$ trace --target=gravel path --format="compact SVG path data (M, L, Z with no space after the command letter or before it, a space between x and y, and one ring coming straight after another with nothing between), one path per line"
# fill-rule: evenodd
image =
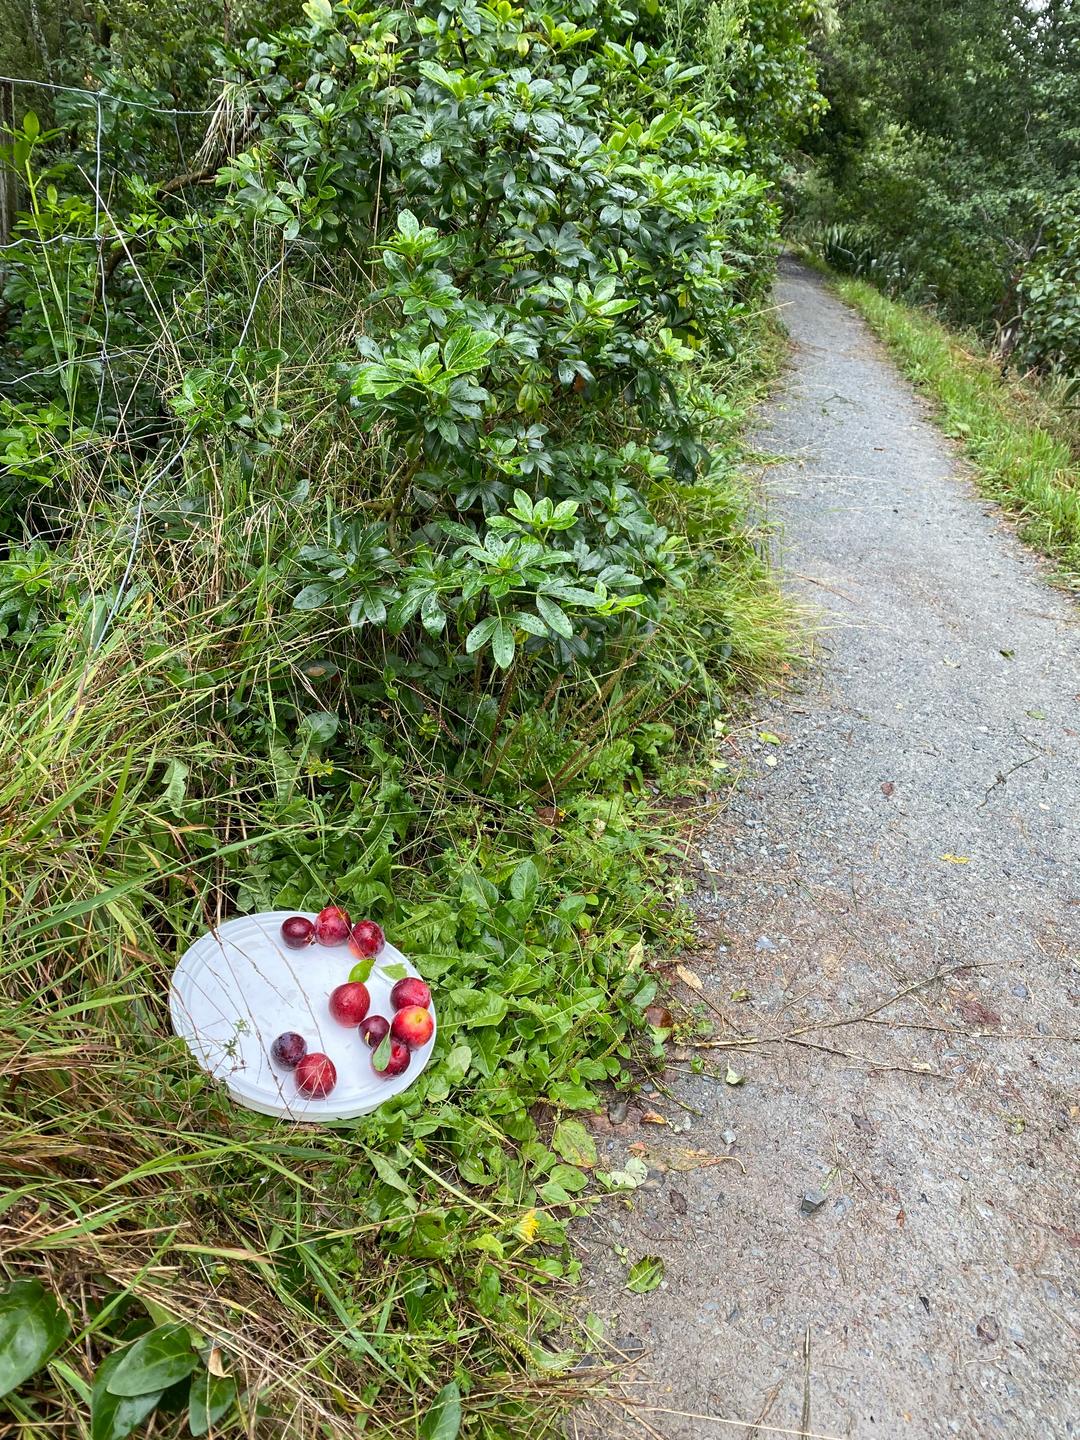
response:
M821 618L815 661L794 692L766 702L728 755L748 772L727 810L701 840L696 904L705 941L693 963L708 998L744 1036L798 1035L748 1052L697 1051L746 1075L739 1087L692 1074L686 1057L670 1085L597 1126L605 1164L621 1164L643 1144L651 1175L632 1203L608 1200L588 1234L589 1304L637 1363L617 1398L578 1418L570 1433L678 1439L715 1436L974 1437L1045 1440L1079 1434L1077 1077L1080 923L1080 634L1077 613L971 487L951 450L865 328L812 274L786 262L778 291L794 346L787 383L764 411L760 447L784 458L764 474L789 585ZM664 1258L666 1280L646 1296L625 1291L626 1265L645 1254ZM676 1125L643 1121L646 1105Z

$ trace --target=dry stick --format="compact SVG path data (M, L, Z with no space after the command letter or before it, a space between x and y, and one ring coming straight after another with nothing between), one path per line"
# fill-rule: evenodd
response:
M911 1074L924 1078L935 1078L946 1079L950 1077L932 1069L920 1069L913 1066L899 1065L879 1061L869 1056L864 1056L819 1042L796 1038L788 1042L804 1048L811 1048L861 1063L876 1071L883 1073L904 1073ZM778 1037L786 1041L788 1037Z
M1011 1039L1032 1042L1051 1040L1063 1041L1070 1044L1080 1043L1080 1035L1056 1032L1030 1032L999 1030L988 1027L970 1027L935 1025L919 1022L868 1018L864 1023L898 1029L913 1029L949 1035L959 1035L971 1038Z
M704 1004L716 1014L723 1023L727 1027L737 1036L743 1036L744 1032L730 1018L723 1009L712 1000L705 993L703 988L699 989L691 985L683 978L682 983L688 987ZM676 970L676 978L682 979L678 974Z
M503 725L508 707L517 684L520 656L516 655L509 674L506 678L491 736L485 754L485 759L489 756ZM481 788L486 790L493 779L517 729L516 725L511 728L502 745L482 778Z
M752 1423L746 1433L744 1440L754 1440L761 1432L760 1427L771 1412L782 1386L782 1382L777 1382L768 1393L764 1401L756 1421Z
M649 1081L668 1099L684 1110L700 1118L704 1118L704 1112L678 1097L657 1078ZM665 1066L664 1073L676 1067ZM675 1073L693 1073L691 1072L680 1072Z
M870 948L862 934L849 926L844 919L833 917L838 927L848 938L855 945L868 954L870 953ZM814 905L814 899L811 889L801 880L796 878L795 885L810 905ZM885 957L878 957L876 951L872 958L879 959L883 968L889 971L895 982L901 978L897 973L890 960ZM954 968L958 972L965 968L979 968L981 967L959 965Z
M810 1434L811 1414L810 1373L811 1333L809 1324L805 1330L804 1345L804 1356L803 1399L801 1419L801 1427L803 1440Z
M815 585L853 604L859 603L856 599L845 592L814 577L797 572L792 572L794 577Z
M789 1033L791 1037L805 1034L815 1030L837 1028L863 1022L897 1001L957 972L972 968L970 964L960 964L947 967L937 971L910 984L859 1015L823 1022L807 1024Z
M624 1411L632 1414L635 1421L649 1435L656 1440L665 1440L665 1437L639 1415L634 1414L627 1402L620 1400L616 1401Z
M819 1042L813 1042L800 1038L814 1031L832 1029L865 1022L893 1003L951 974L971 968L967 964L949 967L917 981L883 1000L866 1011L854 1016L807 1024L785 1033L772 1036L744 1036L734 1040L706 1041L694 1043L692 1048L738 1048L775 1043L794 1043L825 1050L875 1066L877 1062L870 1058L831 1048ZM880 1066L884 1069L905 1069L906 1067ZM913 1071L919 1074L930 1074L935 1072Z
M619 1400L619 1404L630 1413L635 1409L643 1410L649 1414L705 1421L716 1425L736 1427L746 1427L750 1424L757 1424L757 1428L771 1434L794 1437L794 1440L845 1440L841 1436L819 1432L768 1425L763 1425L759 1422L749 1422L745 1419L732 1419L696 1412L686 1412L659 1406L636 1405L632 1402ZM634 1416L640 1420L640 1416Z

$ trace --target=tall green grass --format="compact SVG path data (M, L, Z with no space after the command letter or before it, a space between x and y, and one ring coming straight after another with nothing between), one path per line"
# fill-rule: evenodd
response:
M842 297L857 308L894 353L904 371L930 399L946 433L958 440L973 463L975 477L981 491L1018 518L1020 537L1054 561L1062 584L1080 591L1080 459L1075 448L1077 433L1070 416L1035 387L1003 378L999 364L972 350L927 312L887 298L864 281L838 278L833 281Z
M767 374L776 346L765 331L750 329L742 359L703 377L719 445L709 473L655 497L661 515L684 533L699 563L665 625L603 674L571 677L481 765L452 773L434 761L431 737L381 702L376 729L360 695L334 681L352 664L355 631L297 620L277 557L302 524L316 534L321 516L287 501L276 469L259 478L215 468L203 453L160 494L136 550L129 590L103 639L103 620L133 534L128 526L103 545L93 473L81 477L65 543L6 557L3 600L21 620L0 650L0 1136L0 1256L8 1275L38 1275L67 1305L73 1336L35 1380L5 1400L12 1435L90 1437L91 1392L103 1360L150 1325L180 1321L233 1378L241 1404L216 1433L320 1437L421 1435L444 1385L458 1384L473 1437L551 1434L581 1379L570 1372L578 1344L566 1304L580 1264L566 1232L591 1164L568 1165L553 1127L559 1113L571 1117L603 1074L624 1083L659 1054L641 1019L653 980L648 962L690 931L671 899L669 856L679 823L658 795L695 766L731 687L771 674L790 654L790 619L770 577L739 465L738 422ZM400 942L437 971L441 1035L484 1049L464 998L504 984L519 943L537 977L520 1002L537 1014L530 1046L496 1036L497 1079L440 1051L427 1093L348 1125L308 1130L234 1108L171 1035L166 1002L171 969L191 938L266 892L312 901L331 879L373 897ZM319 708L330 684L344 724L330 758L297 741L294 723L269 732L267 717ZM502 914L516 867L527 859L540 874L535 909L514 935ZM331 489L353 483L348 466L301 429L288 473L308 446ZM185 1402L165 1396L154 1416L154 1435L182 1434ZM559 786L534 794L521 777L543 765ZM499 892L487 919L476 917L480 882ZM387 758L379 739L397 726L399 754Z

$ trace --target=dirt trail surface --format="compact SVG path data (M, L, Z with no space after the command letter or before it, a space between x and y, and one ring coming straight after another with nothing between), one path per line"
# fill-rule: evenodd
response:
M601 1163L615 1169L644 1144L650 1176L627 1203L609 1198L586 1234L590 1305L636 1363L617 1398L581 1414L570 1428L580 1436L747 1437L1062 1437L1080 1434L1077 1001L1080 997L1080 628L1077 613L973 490L951 451L863 325L811 274L786 262L778 291L794 346L787 380L763 414L760 448L784 458L764 475L789 584L822 615L815 662L794 693L763 703L740 747L746 780L698 849L702 952L689 960L732 1035L792 1037L744 1051L693 1051L746 1076L740 1086L692 1073L689 1059L674 1060L661 1089L598 1121ZM649 1294L626 1292L627 1266L648 1255L662 1257L666 1279Z

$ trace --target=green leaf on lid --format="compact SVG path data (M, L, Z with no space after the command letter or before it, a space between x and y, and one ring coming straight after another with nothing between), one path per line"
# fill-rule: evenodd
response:
M391 1053L391 1036L388 1032L374 1052L372 1059L373 1067L380 1071L385 1069L389 1062Z

